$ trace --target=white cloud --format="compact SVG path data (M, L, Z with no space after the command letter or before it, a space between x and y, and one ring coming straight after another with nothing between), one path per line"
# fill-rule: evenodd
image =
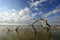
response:
M35 7L42 3L43 2L48 1L46 0L41 0L33 2L33 0L30 1L32 2L28 2L32 8L34 6Z
M36 7L32 10L37 10L38 11L40 9Z
M34 7L38 5L39 3L39 1L36 1L31 3L29 2L28 2L32 8L34 5Z
M14 23L12 22L17 22L24 23L28 21L29 22L31 22L34 17L35 17L37 13L32 13L30 9L27 7L25 7L25 8L21 10L18 12L16 12L18 11L14 9L10 10L2 11L4 12L0 13L0 22L7 22L5 23L9 22L7 23L11 22Z
M26 6L23 10L19 11L19 15L21 16L25 14L30 13L30 9L27 7Z
M7 11L2 11L4 12L0 13L1 14L0 17L0 21L4 21L2 22L8 21L6 22L10 21L8 22L13 21L10 19L14 19L16 16L16 11L13 12L11 9L11 12Z
M40 15L44 12L40 11L42 12L39 12L39 16Z
M47 17L53 14L57 14L60 13L60 5L58 5L54 10L49 12L46 14L45 13L45 17Z
M31 15L33 16L31 17L35 17L37 14L38 13L35 13Z
M60 12L60 9L55 9L57 10L54 10L50 12L49 11L46 15L45 13L45 17L47 17L53 14L58 14L56 13Z

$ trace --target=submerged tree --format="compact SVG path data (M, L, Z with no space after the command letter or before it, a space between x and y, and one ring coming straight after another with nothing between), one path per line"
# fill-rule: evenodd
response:
M46 25L44 26L47 28L47 32L49 32L51 26L49 25L48 20L44 19L39 19L45 21Z
M36 28L34 26L34 24L40 20L44 21L47 24L45 26L47 30L47 32L49 32L51 26L49 25L48 20L42 18L40 18L32 22L32 24L28 23L33 29L35 33L35 37L34 40L36 40L36 37L37 37L37 31ZM18 32L19 26L17 26L17 28L15 29L16 32ZM49 34L49 35L51 35ZM50 36L49 37L50 37Z
M17 28L15 30L17 33L20 26L17 26Z
M10 31L9 27L8 29L7 27L8 32L7 33L11 32Z
M34 28L35 34L35 40L36 40L37 32L36 27L35 29L34 24L40 20L42 20L47 24L45 26L47 30L47 33L49 33L48 40L50 39L51 35L51 33L49 31L51 26L49 25L47 21L48 21L48 20L41 18L42 19L38 19L33 22L30 26L32 26L33 30Z
M49 35L48 36L48 40L50 40L50 39L52 35L50 32L50 29L51 27L47 21L49 20L43 19L40 20L44 20L46 24L45 27L47 28L47 32Z

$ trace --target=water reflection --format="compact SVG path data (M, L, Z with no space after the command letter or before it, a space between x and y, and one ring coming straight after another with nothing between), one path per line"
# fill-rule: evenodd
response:
M18 25L20 26L16 25L1 25L0 28L0 40L35 40L35 33L32 27L27 25ZM36 26L34 26L36 29L37 31L36 40L60 40L60 28L59 30L54 28L53 30L53 28L48 32L46 32L46 28L43 28L39 26L37 26L37 29ZM18 32L15 31L15 30L18 26ZM7 31L9 30L9 32ZM8 27L8 30L7 29Z

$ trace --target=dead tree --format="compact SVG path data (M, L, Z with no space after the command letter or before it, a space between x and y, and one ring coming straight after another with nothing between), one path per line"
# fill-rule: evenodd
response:
M18 27L14 30L17 32L18 32L19 26L16 26Z
M40 20L44 20L46 23L47 32L49 35L48 36L48 40L50 40L50 39L52 35L50 31L51 26L48 24L47 20L43 19Z
M37 34L36 28L35 28L33 24L31 25L30 25L33 29L35 33L35 37L34 40L36 40Z
M34 25L37 21L41 20L45 21L47 30L48 35L49 33L48 40L50 40L50 39L52 35L50 32L50 29L51 27L47 21L48 20L42 19L38 19L33 23ZM34 27L33 25L32 27ZM37 35L36 33L35 35ZM36 29L35 28L35 30L36 30ZM37 34L37 31L36 32Z
M47 30L48 33L51 27L48 23L46 19Z
M35 33L35 37L34 40L36 40L37 35L37 31L35 27L34 28L34 24L40 20L41 19L38 19L36 20L31 24L28 23L33 29Z
M51 26L48 24L47 20L40 18L41 19L37 19L37 20L33 22L33 25L40 20L41 20L45 21L47 30L47 33L49 31Z
M11 32L10 31L9 27L8 29L7 27L8 32L7 33Z
M35 23L39 21L39 19L37 20L35 20L31 25L34 30L35 30L35 34L37 34L37 31L35 27L34 26Z
M31 25L35 32L35 40L36 40L37 32L36 27L35 29L34 24L40 20L42 20L46 22L47 33L48 32L49 32L50 28L51 27L48 23L47 20L43 19L38 19L34 21L32 25ZM50 37L50 33L49 33L49 37Z
M48 33L49 31L51 26L48 24L47 20L43 19L39 19L45 21L47 30Z

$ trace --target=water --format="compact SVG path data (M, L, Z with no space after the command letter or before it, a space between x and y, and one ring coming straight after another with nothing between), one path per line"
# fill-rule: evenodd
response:
M60 40L60 30L55 30L55 32L52 28L51 31L47 33L45 28L39 26L35 26L37 33L35 38L35 32L33 28L31 27L33 26L25 25L0 25L0 40L36 40L34 39L39 40ZM14 30L18 27L19 27L17 32ZM10 31L8 31L9 28ZM8 29L7 30L7 28L8 28Z

